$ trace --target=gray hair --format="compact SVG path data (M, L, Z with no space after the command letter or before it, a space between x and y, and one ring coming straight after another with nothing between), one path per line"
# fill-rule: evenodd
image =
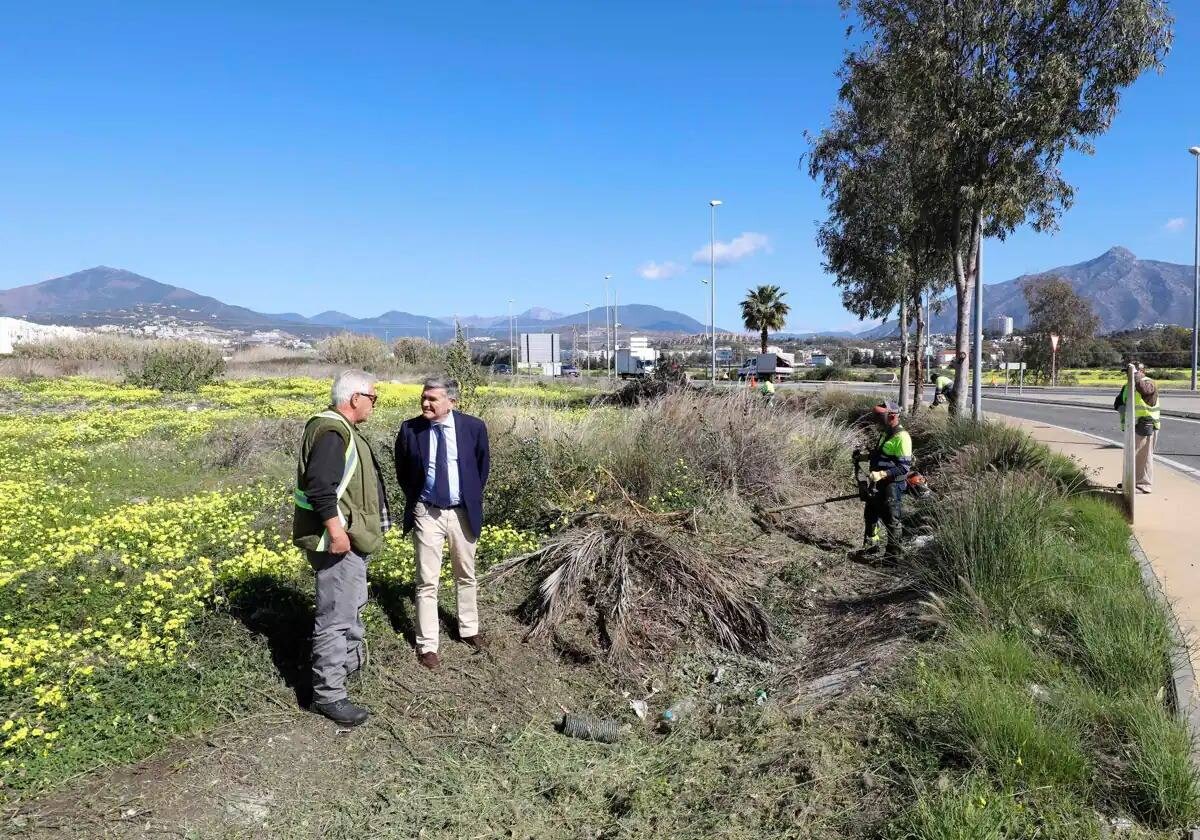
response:
M451 400L457 402L460 396L459 383L456 379L439 376L434 376L424 379L422 390L439 389L443 389Z
M331 405L336 406L349 402L354 394L366 392L377 382L376 377L362 370L356 369L349 369L339 374L334 381L331 390Z

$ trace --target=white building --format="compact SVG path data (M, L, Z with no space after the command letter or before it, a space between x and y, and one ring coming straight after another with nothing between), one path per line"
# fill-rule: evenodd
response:
M1012 335L1014 327L1013 317L1004 315L995 315L989 322L989 331L995 336L1004 338Z
M833 361L829 358L827 354L818 351L814 351L811 357L811 364L815 367L827 367L833 365Z
M18 319L5 317L0 317L0 354L11 354L18 343L63 338L75 339L83 335L82 331L72 327L55 325L44 325Z

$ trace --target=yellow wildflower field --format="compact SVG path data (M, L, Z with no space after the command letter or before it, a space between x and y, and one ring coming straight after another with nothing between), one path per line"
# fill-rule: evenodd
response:
M163 496L156 491L154 470L172 470L171 464L137 456L147 440L165 441L182 453L222 425L272 417L300 421L325 405L329 383L303 378L228 382L183 396L77 378L28 381L0 380L0 398L8 408L0 423L0 601L0 784L20 787L35 782L71 738L102 745L110 730L145 722L98 719L94 711L119 683L137 682L139 671L181 668L197 639L197 621L227 608L242 586L268 578L308 587L308 563L286 538L292 486L278 478L251 478L220 489ZM373 583L409 581L413 574L413 549L397 530L369 567ZM488 524L480 537L480 565L535 548L536 536L502 524ZM416 384L380 383L379 428L395 428L401 418L415 413L420 390ZM538 389L491 389L492 395L519 400L530 396L553 404L558 395ZM197 468L181 454L180 471Z

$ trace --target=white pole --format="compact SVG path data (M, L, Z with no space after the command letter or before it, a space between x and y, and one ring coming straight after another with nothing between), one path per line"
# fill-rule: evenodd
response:
M715 293L715 219L717 206L721 205L723 201L714 199L710 201L710 289L711 331L711 382L714 388L716 383Z
M591 344L590 329L590 303L585 303L586 314L587 318L587 332L586 336L587 346L587 358L586 363L588 372L590 373Z
M975 344L973 358L974 375L973 400L973 419L976 423L983 421L982 402L982 354L983 332L983 294L982 271L982 254L983 238L981 234L977 254L975 284L975 302L974 336Z
M1196 157L1197 170L1196 175L1196 214L1194 264L1193 319L1191 370L1190 389L1196 392L1198 387L1197 380L1198 353L1200 353L1200 146L1195 146L1188 151Z
M516 377L517 366L514 354L514 341L513 300L509 298L508 303L509 310L508 314L509 320L509 343L510 359L509 363L510 371L510 375Z
M605 309L606 325L605 348L605 375L611 378L611 368L612 360L610 351L611 339L610 315L611 313L610 305L609 288L610 273L604 276L605 284Z
M1122 488L1130 523L1134 522L1135 496L1136 492L1135 481L1135 434L1135 366L1131 363L1127 367L1127 381L1125 391L1125 404L1123 408L1125 425L1124 434L1123 484Z

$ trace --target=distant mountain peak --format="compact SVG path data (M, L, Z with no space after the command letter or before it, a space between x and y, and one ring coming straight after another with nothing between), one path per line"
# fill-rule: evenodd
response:
M1110 259L1124 261L1136 261L1137 257L1132 251L1122 246L1114 246L1104 253L1099 259Z

